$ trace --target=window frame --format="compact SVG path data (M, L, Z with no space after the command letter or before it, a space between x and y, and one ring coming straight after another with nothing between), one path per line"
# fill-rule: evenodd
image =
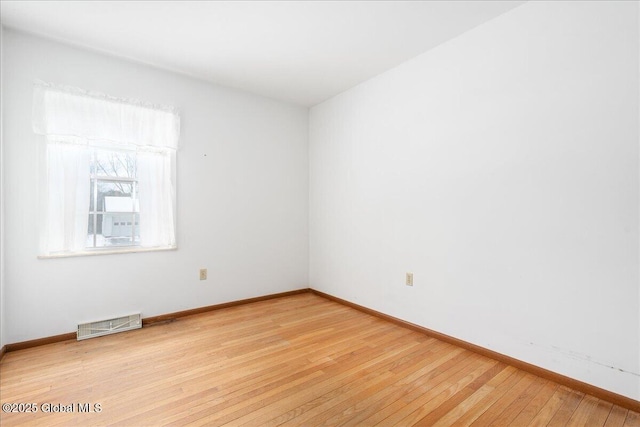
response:
M137 154L135 148L129 147L120 147L107 145L98 147L94 146L90 146L90 168L89 172L90 186L89 214L92 222L93 236L92 235L93 246L86 246L85 249L89 251L101 251L114 250L117 248L132 248L141 247L140 242L136 243L135 236L135 230L140 213L135 210L135 204L137 200L138 181L137 172L137 164L136 165L135 177L125 177L105 175L98 175L96 165L98 158L98 150L113 153L121 153L134 154L137 162ZM135 201L131 211L121 212L109 212L116 214L131 215L131 244L127 244L108 246L97 246L97 242L98 216L107 214L106 207L106 200L103 204L103 210L99 212L98 207L99 182L127 183L132 185L131 198ZM90 235L89 230L87 230L87 241ZM93 210L90 208L93 203Z
M36 258L45 260L50 259L94 256L152 252L177 251L178 249L177 241L179 232L176 227L174 232L175 238L175 244L173 245L150 247L144 247L140 245L130 246L106 246L94 248L86 247L82 250L71 252L53 252L46 254L38 253ZM172 188L171 197L173 201L173 216L174 228L177 224L177 217L176 172L177 152L171 149L168 153L170 161L170 170L169 175L172 182ZM106 144L102 142L97 144L90 144L88 147L89 151L94 149L112 151L134 151L138 152L138 149L131 146L124 146L117 144ZM39 158L40 170L46 170L47 166L46 153L46 145L41 145L39 151ZM45 189L48 184L44 175L40 174L40 186ZM87 180L91 179L92 173L90 169L87 169ZM88 238L88 229L86 235ZM88 212L92 212L90 208Z

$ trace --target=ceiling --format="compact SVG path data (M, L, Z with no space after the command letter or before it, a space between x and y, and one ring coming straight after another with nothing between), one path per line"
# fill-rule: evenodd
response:
M302 106L312 106L430 49L523 3L519 1L260 1L253 2L231 1L4 1L0 2L1 23L6 27L17 29L141 62L219 84L237 88Z

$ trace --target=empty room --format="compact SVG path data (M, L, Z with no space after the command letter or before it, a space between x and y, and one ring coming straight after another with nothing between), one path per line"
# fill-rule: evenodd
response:
M159 426L163 425L244 426L640 426L640 2L630 1L0 1L0 380L1 426Z

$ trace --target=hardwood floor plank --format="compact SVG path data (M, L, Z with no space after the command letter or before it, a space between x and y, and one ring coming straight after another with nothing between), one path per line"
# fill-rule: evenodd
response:
M638 427L640 414L583 394L470 351L310 293L304 293L238 305L158 323L137 330L84 341L66 341L10 352L0 361L0 402L5 403L35 402L40 406L45 403L76 404L74 412L0 413L1 426L89 426L98 425L137 426L160 425L297 426L342 425L346 426L463 425L521 425L544 426L586 425ZM101 412L83 413L78 410L77 403L101 404Z
M415 371L407 377L402 379L390 388L391 393L388 397L383 394L374 402L369 402L366 407L362 406L360 413L344 423L345 426L372 425L379 423L384 419L399 410L410 402L414 400L417 391L427 392L466 365L471 360L469 352L458 348L426 366Z
M478 359L474 355L467 351L463 352L427 375L427 381L418 382L401 394L398 400L389 403L380 410L362 421L362 425L393 425L393 421L398 421L409 413L414 411L424 403L432 399L451 385L449 381L463 378L468 372L469 366L473 363L477 363Z
M512 367L509 367L504 371L513 370L513 373L504 381L496 386L493 390L467 410L465 412L456 422L456 425L470 425L476 420L485 412L497 401L512 390L515 384L516 384L525 376L525 372Z
M624 423L627 416L628 410L614 404L610 412L604 425L606 427L623 427Z
M433 355L439 358L425 366L416 365L407 368L405 372L399 373L397 381L382 390L363 398L354 399L351 407L343 411L343 413L350 412L350 418L342 422L343 426L361 425L363 420L378 412L392 402L398 401L408 394L414 389L423 385L438 375L438 373L444 371L446 366L450 366L455 363L455 358L460 356L463 352L462 348L444 353L440 352ZM468 355L462 354L463 358Z
M454 424L463 425L467 425L479 415L482 407L487 404L485 399L491 395L501 395L494 392L498 387L515 383L513 379L517 369L506 365L499 373L467 398L451 410L444 416L439 418L432 426L449 426Z
M563 404L570 396L570 392L565 388L558 386L556 390L549 400L544 405L538 412L528 425L532 427L539 427L546 426L552 419Z
M528 404L544 385L546 381L540 378L535 377L527 388L491 422L489 426L500 426L511 425L513 421Z
M605 424L611 411L613 407L613 404L608 402L603 401L592 396L596 401L596 407L592 410L588 420L585 424L586 427L602 426Z
M423 418L435 410L467 385L483 375L484 373L498 362L479 356L476 360L473 354L473 362L468 368L461 371L463 375L461 379L458 375L453 378L444 382L444 389L440 388L440 392L436 394L435 389L428 393L428 400L416 399L416 402L420 402L417 408L406 416L404 411L395 414L384 422L388 422L392 425L413 425L419 422ZM407 407L414 406L413 403Z
M493 421L499 417L501 413L515 401L532 383L537 378L529 374L524 374L521 378L510 390L497 400L483 413L470 424L475 427L485 426L489 426Z
M533 398L512 421L512 425L529 425L541 409L549 400L558 388L558 384L548 381L547 381Z
M413 425L422 426L430 426L434 424L471 396L506 368L505 364L498 362L490 367L479 376L460 390L450 397L436 408L424 416L417 422Z
M588 422L592 415L598 403L598 399L589 395L585 395L578 406L573 413L567 424L569 426L584 426ZM606 421L606 416L603 422Z
M625 420L624 427L640 427L640 413L634 412L629 410L627 414L627 416Z
M562 387L570 393L565 400L549 422L548 425L550 427L557 427L566 426L569 420L585 395L583 393L579 392L564 387Z
M403 382L405 373L410 374L416 371L415 366L409 366L406 371L397 371L397 367L392 361L391 368L385 371L389 374L383 379L366 382L360 381L350 384L349 390L338 389L336 395L331 399L326 401L321 405L314 408L313 410L317 415L311 418L305 418L305 422L314 425L334 425L343 424L349 420L356 414L364 410L366 406L361 403L374 394L380 399L387 394L394 391L394 385ZM303 421L302 417L299 416L292 422L297 423ZM440 353L436 353L432 357L438 357ZM438 359L441 364L443 359Z

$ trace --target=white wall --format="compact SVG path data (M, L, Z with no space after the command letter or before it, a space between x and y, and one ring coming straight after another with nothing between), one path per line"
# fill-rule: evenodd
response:
M636 399L640 399L639 210L638 6L636 2L533 2L524 5L311 109L310 123L310 287ZM404 286L405 272L414 272L414 287Z
M144 317L308 287L308 110L238 91L227 89L142 65L75 48L5 29L3 56L3 131L6 216L5 299L4 323L7 344L74 331L78 322L140 311ZM31 128L32 86L35 79L100 91L115 96L173 105L181 111L182 146L177 155L177 251L39 260L37 256L37 188L36 139ZM198 268L208 268L208 281L199 281Z
M4 264L4 183L3 151L3 118L0 114L0 349L5 345L4 314L5 312L4 307L5 303L4 292L4 273L5 269ZM2 87L4 57L3 50L4 28L0 24L0 87ZM0 111L4 111L3 98L3 91L0 91Z

